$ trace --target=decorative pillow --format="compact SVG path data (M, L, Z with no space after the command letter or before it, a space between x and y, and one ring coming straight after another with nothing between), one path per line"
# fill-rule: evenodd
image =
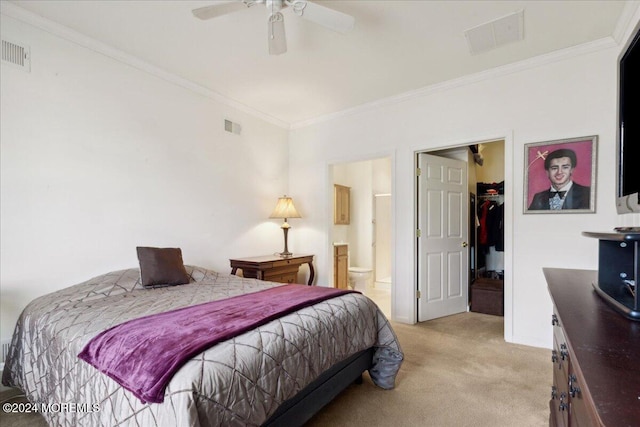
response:
M189 283L190 280L183 263L181 248L136 247L139 261L142 285L146 287L159 286L167 286L185 284Z

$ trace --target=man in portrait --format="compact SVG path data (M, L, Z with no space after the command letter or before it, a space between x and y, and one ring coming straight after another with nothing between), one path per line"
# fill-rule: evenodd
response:
M563 148L551 152L545 159L544 165L546 173L551 185L549 189L535 194L528 210L555 210L578 209L589 209L591 191L590 187L581 185L573 181L572 176L577 164L577 159L576 154L573 150Z

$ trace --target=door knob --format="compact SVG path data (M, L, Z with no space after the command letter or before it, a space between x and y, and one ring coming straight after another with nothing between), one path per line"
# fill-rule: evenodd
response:
M468 243L466 242L462 242L462 247L467 247L468 245Z

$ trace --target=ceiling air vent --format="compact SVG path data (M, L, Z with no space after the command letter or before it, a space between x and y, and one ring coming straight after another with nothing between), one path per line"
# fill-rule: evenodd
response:
M2 63L14 66L30 73L30 50L28 46L7 40L2 39Z
M524 11L522 10L484 24L483 24L465 31L465 34L471 54L476 54L492 50L507 44L524 39Z

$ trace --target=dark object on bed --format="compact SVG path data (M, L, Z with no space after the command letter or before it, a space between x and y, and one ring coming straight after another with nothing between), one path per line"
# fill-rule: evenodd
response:
M168 286L185 284L189 283L189 276L184 267L181 249L177 248L136 247L139 262L142 285L146 287L157 286Z
M485 278L478 278L471 286L471 311L481 313L502 316L504 315L504 281L502 280Z

